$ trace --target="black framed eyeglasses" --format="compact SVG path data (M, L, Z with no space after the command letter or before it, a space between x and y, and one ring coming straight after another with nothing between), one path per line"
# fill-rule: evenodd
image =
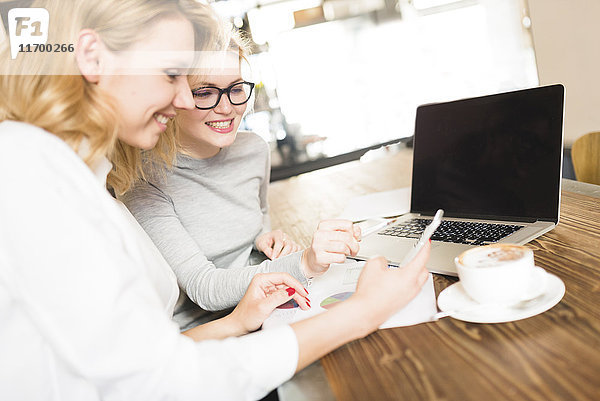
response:
M255 84L250 82L243 81L235 83L226 88L222 89L217 87L207 86L193 89L192 92L195 103L196 109L207 110L216 107L219 103L224 92L232 105L241 105L246 103L251 96Z

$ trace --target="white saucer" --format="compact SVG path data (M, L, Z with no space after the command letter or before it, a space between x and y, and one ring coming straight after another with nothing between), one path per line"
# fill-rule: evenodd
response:
M508 322L523 319L534 316L552 308L561 300L565 292L565 286L562 280L553 274L547 273L546 289L540 296L531 301L527 302L526 306L521 309L494 305L479 307L479 304L466 294L460 281L448 287L441 292L438 297L438 306L443 312L458 311L449 315L456 319L476 323L497 323Z

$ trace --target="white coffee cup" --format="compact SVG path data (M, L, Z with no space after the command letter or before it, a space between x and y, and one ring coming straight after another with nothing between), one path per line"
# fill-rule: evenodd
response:
M547 274L544 269L535 266L532 250L523 246L508 244L492 244L471 249L464 252L454 259L462 286L467 294L475 301L482 304L510 305L521 301L535 298L543 293L546 283Z

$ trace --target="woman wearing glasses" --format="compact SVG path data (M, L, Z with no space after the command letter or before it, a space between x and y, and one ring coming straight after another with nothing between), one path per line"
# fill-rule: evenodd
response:
M150 173L128 193L120 197L155 243L176 274L180 286L187 295L178 305L174 318L183 330L220 316L207 311L220 311L237 305L254 274L264 272L287 272L304 284L307 278L320 274L332 263L345 261L345 256L357 253L359 234L349 221L322 221L310 248L304 251L279 230L271 231L267 206L267 193L270 171L270 151L266 142L256 134L238 130L255 85L242 79L240 67L245 58L247 45L239 36L227 31L223 36L228 49L203 59L201 70L209 73L188 76L196 107L191 110L179 110L169 131L178 139L178 153L172 169L166 172ZM261 251L272 260L253 265L253 249Z

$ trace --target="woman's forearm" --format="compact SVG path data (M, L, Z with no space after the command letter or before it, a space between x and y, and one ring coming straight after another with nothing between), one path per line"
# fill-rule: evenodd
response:
M331 309L314 317L290 325L296 334L299 347L299 355L297 371L302 369L314 361L346 343L364 337L378 328L377 320L372 317L363 305L350 299L340 303Z
M223 339L229 337L242 335L247 333L236 319L232 318L231 314L224 317L198 326L181 333L191 338L195 341L200 341L214 339Z

